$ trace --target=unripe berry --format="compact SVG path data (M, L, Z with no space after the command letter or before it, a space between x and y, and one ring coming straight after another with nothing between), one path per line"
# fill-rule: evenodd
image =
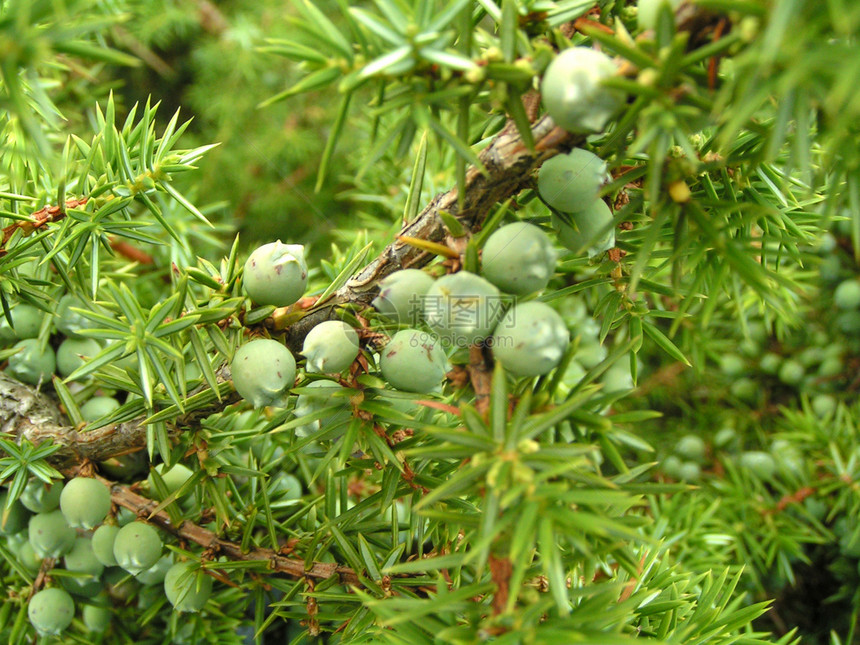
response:
M611 248L615 242L615 235L612 212L603 200L597 199L585 210L569 215L570 224L564 221L557 215L553 214L552 221L554 227L558 233L558 240L562 245L578 254L587 253L589 257L593 257Z
M43 513L52 511L58 508L63 484L59 481L54 481L50 484L47 484L40 479L34 478L28 482L21 494L20 501L26 508L35 513Z
M357 333L353 328L344 322L336 320L329 320L317 325L307 334L303 346L302 354L307 358L306 371L317 373L338 373L348 368L359 354L359 342Z
M173 565L173 555L168 553L160 558L153 566L135 575L135 579L145 586L149 586L162 583L164 581L166 574Z
M169 494L173 494L193 475L193 471L180 463L177 463L170 469L165 472L165 464L158 464L155 469L164 482ZM156 490L152 475L150 474L147 479L150 491Z
M554 309L539 301L531 301L514 306L506 314L494 331L493 342L493 355L508 372L519 377L530 377L548 373L560 362L569 344L569 332L562 318Z
M94 396L81 406L81 413L84 420L88 422L93 422L112 413L120 407L120 403L115 398L106 396Z
M110 492L104 484L92 478L76 477L67 482L61 493L60 500L60 508L69 525L74 528L83 528L90 529L102 523L110 510L111 502Z
M502 302L499 290L487 280L467 271L462 270L457 273L446 275L436 280L425 297L424 310L424 317L429 325L436 333L460 347L464 347L479 342L491 334L502 313Z
M30 544L26 532L22 531L18 533L7 537L7 543L10 550L16 557L17 562L21 564L24 568L32 573L38 572L41 566L42 560L35 552Z
M91 545L95 558L105 566L111 567L118 565L113 553L116 536L120 529L117 525L103 524L94 531L92 538Z
M662 460L661 466L664 473L668 476L674 479L681 479L683 464L679 457L673 455L669 455Z
M716 447L726 449L734 446L737 442L738 437L736 431L730 427L724 427L717 432L714 436L713 442Z
M101 347L97 341L93 339L83 338L66 338L57 349L56 358L57 369L62 376L67 377L86 362L95 356L101 351Z
M50 381L56 366L55 354L53 348L48 345L42 347L40 341L34 337L20 341L13 346L19 352L9 357L7 371L12 377L22 382L34 385Z
M379 294L371 303L380 313L401 323L416 325L421 317L423 306L423 299L435 280L430 275L418 269L405 269L394 272L379 282L380 289Z
M675 452L688 460L700 461L704 459L706 452L706 444L700 437L696 435L689 434L682 437L677 443L675 447Z
M114 556L119 566L132 574L136 574L153 566L160 559L163 545L156 529L144 523L135 521L120 528L116 536L114 544Z
M58 635L70 625L74 617L75 610L73 598L64 590L57 588L48 588L37 592L30 600L28 606L28 617L32 625L41 635Z
M0 311L0 343L8 343L14 340L20 340L37 337L45 314L37 308L31 305L20 303L15 305L11 309L12 325L10 326L8 321L2 311Z
M177 611L186 612L198 612L204 607L212 591L212 578L201 571L196 564L191 562L181 562L173 565L168 571L164 580L165 595Z
M738 462L741 467L751 471L753 474L762 479L767 479L773 476L776 471L776 463L773 457L769 453L761 451L745 451L740 456Z
M397 389L422 393L428 393L438 390L448 370L447 356L436 338L424 332L413 329L398 331L380 354L380 368L384 379Z
M802 381L805 374L805 371L802 365L797 361L793 359L787 359L782 364L779 369L778 375L780 380L785 384L791 386L798 386Z
M523 295L542 290L546 287L555 270L556 254L550 239L540 228L525 222L517 222L501 227L489 236L483 248L482 257L482 271L485 278L505 292L519 295Z
M84 302L79 298L71 294L66 294L59 300L55 314L55 325L59 331L68 337L81 337L79 333L81 330L91 328L97 326L81 314L72 310L72 308L87 309Z
M826 394L819 394L814 397L811 402L812 408L816 416L823 419L831 416L835 413L837 406L837 401L833 396Z
M599 189L607 177L606 164L602 159L587 150L576 148L568 154L557 155L544 162L539 171L538 178L538 192L542 200L553 209L566 213L574 213L588 208L598 197Z
M698 464L691 462L684 462L679 469L679 479L686 482L691 482L698 481L701 477L701 470Z
M257 408L268 406L284 407L295 380L296 370L295 360L289 350L279 342L269 339L255 339L238 348L231 363L231 369L234 386L239 394Z
M112 619L113 613L110 608L97 605L86 604L83 608L82 613L83 620L85 625L90 632L101 633L108 627Z
M624 98L618 91L603 87L602 82L616 74L616 67L608 56L588 47L574 47L563 51L549 64L541 83L542 100L547 111L557 125L571 132L585 133L602 131L607 121L623 102Z
M18 500L14 501L7 511L6 504L8 493L4 491L0 493L0 535L12 535L18 533L27 527L30 518L30 514L25 506Z
M71 593L91 597L101 591L102 587L99 577L103 571L104 565L96 557L93 550L91 538L85 537L78 537L75 541L73 547L64 557L64 568L69 571L88 574L88 577L62 578L62 585Z
M270 502L272 508L280 508L291 505L301 499L303 493L303 489L301 483L294 475L280 471L269 483L267 489Z
M119 567L113 567L106 570L103 577L105 588L110 596L124 604L128 602L141 585L125 570Z
M304 247L300 245L286 245L278 241L260 246L252 252L245 264L243 281L245 290L254 302L261 305L288 306L299 300L305 292L308 272L304 257Z
M759 365L760 370L764 373L770 375L775 375L777 374L782 363L782 357L774 353L770 352L762 355Z
M839 309L844 310L852 310L860 308L860 282L854 279L849 279L840 283L834 291L834 302Z
M335 395L345 388L333 380L322 379L309 383L303 387L318 389L320 392L298 394L294 409L294 417L300 418L320 411L333 405L337 405L336 409L330 414L306 424L299 426L294 430L297 437L304 438L319 430L323 425L327 425L340 416L349 416L350 413L346 399Z
M58 558L64 555L73 548L76 537L76 531L69 526L61 511L53 511L48 513L40 513L30 518L28 529L28 535L29 541L35 552L41 558L49 557Z

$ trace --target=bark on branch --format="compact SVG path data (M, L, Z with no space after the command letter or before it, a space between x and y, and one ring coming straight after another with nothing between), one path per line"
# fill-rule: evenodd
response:
M526 146L514 125L510 122L480 154L479 158L487 171L486 175L473 167L467 171L462 210L458 203L458 190L454 188L433 198L416 218L404 226L399 235L443 243L447 232L439 213L444 211L456 217L468 233L478 231L493 208L529 186L533 180L533 174L545 160L584 142L584 135L575 135L555 126L551 118L545 116L532 125L532 132L537 148L531 152ZM350 304L367 306L376 295L379 281L397 270L422 267L434 259L434 255L398 240L388 245L377 258L364 267L330 298L310 309L305 316L287 329L287 343L294 352L300 351L306 334L317 324L336 317L336 307Z
M60 471L87 461L95 462L137 451L146 447L146 428L141 419L106 426L93 430L80 429L67 424L55 400L46 394L19 382L0 372L0 429L4 433L17 437L18 441L25 440L38 444L50 440L62 448L48 458ZM199 420L237 400L239 396L234 393L223 397L222 401L187 413L179 418L171 431L177 433L181 428L195 425ZM222 371L218 376L222 380L230 376Z
M193 523L186 521L177 526L173 524L165 511L160 511L150 517L151 511L156 508L157 503L132 491L129 487L103 480L106 484L111 485L111 496L114 503L135 513L142 518L170 533L201 546L217 555L223 555L233 560L268 562L270 571L282 573L297 578L305 577L325 579L337 574L343 584L362 585L358 574L350 568L333 563L313 562L310 568L306 568L303 560L283 556L270 549L254 548L245 552L236 544L218 537L215 533Z
M439 213L444 211L456 217L469 234L479 229L493 208L531 184L534 171L547 159L582 143L583 135L574 135L557 127L549 117L542 117L531 127L536 150L529 150L514 126L509 123L479 155L487 174L471 167L466 174L463 208L459 206L457 188L436 196L413 221L404 226L400 235L443 243L447 232ZM50 398L0 373L0 427L5 432L37 444L51 439L62 448L49 458L60 470L85 461L99 461L138 450L146 446L146 429L142 418L89 431L83 431L66 424L55 402ZM375 259L358 272L326 302L317 304L301 319L285 330L287 343L294 352L300 352L306 334L317 324L335 317L337 307L349 304L368 306L378 290L377 284L381 279L402 268L422 267L436 256L400 241L394 241ZM235 397L218 405L192 413L179 420L173 431L189 425L233 401ZM62 210L42 209L46 212L36 217L38 227L63 214Z

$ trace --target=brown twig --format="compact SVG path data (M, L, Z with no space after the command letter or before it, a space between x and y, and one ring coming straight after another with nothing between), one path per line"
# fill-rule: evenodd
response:
M532 131L536 144L535 152L528 149L513 124L506 126L480 154L479 158L487 172L483 173L477 168L471 167L466 175L463 208L458 203L458 190L454 188L433 198L418 216L403 227L396 238L417 238L443 244L448 233L439 214L442 210L456 217L465 230L470 233L478 230L494 207L503 202L531 184L533 174L545 160L568 150L584 141L583 135L575 135L556 127L548 116L544 116L533 125ZM317 324L336 317L338 307L347 305L368 306L378 290L377 285L381 279L400 269L421 267L432 261L436 256L398 239L386 247L378 257L362 269L330 298L310 309L306 315L287 329L287 343L293 351L299 352L306 335Z
M50 223L62 220L66 215L67 209L74 209L84 205L88 201L88 197L83 197L79 199L73 198L67 199L64 206L45 206L31 214L30 219L17 221L7 226L2 229L2 241L0 241L0 256L7 254L5 246L16 231L21 231L24 236L28 236L34 232Z
M285 557L270 549L258 548L243 551L239 545L219 537L211 531L188 521L183 521L178 527L172 523L167 512L163 510L153 514L157 503L134 492L127 486L101 480L111 487L111 497L114 504L132 511L142 518L165 531L187 541L201 546L212 553L226 556L232 560L268 562L269 570L297 578L327 579L336 574L343 584L361 585L358 574L350 568L332 563L315 562L307 569L304 560Z
M92 430L71 426L66 423L55 401L46 394L19 382L0 372L0 431L37 444L50 440L61 446L60 450L50 456L49 460L61 470L89 461L100 461L116 456L134 452L146 446L146 427L141 418ZM238 400L238 395L232 392L222 397L221 401L189 412L179 417L170 430L174 434L184 427L193 426L210 414ZM229 371L225 366L217 374L220 382L230 380Z

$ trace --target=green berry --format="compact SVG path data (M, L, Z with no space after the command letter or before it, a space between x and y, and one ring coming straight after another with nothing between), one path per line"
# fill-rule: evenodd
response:
M557 125L571 132L585 133L602 131L607 121L620 106L625 98L618 91L603 87L603 81L615 75L617 68L608 56L588 47L574 47L563 51L549 64L541 83L542 100L547 111Z
M39 309L31 305L20 303L11 307L12 326L0 310L0 344L9 343L15 340L20 340L37 337L45 314Z
M30 600L28 606L28 618L35 629L42 635L58 635L70 625L74 617L75 610L73 598L64 590L57 588L48 588L37 592Z
M554 309L539 301L532 301L513 306L505 315L494 331L493 342L493 355L507 371L518 377L529 377L546 374L560 362L569 345L569 332L562 318Z
M721 356L719 360L721 370L726 376L735 377L742 375L746 370L746 363L744 359L736 354L732 353L726 353Z
M834 377L842 373L844 366L841 356L832 356L824 359L819 366L818 375L825 378L829 378Z
M746 377L741 377L733 381L730 386L730 390L733 396L747 403L754 403L757 399L759 388L758 383L753 379Z
M371 303L379 313L398 322L413 325L417 324L422 314L424 297L435 280L428 274L418 269L403 269L390 274L379 283L380 290L378 296Z
M104 569L104 564L95 556L91 538L85 537L78 537L75 541L73 547L64 557L64 567L69 571L88 574L88 577L65 578L63 586L72 593L90 596L93 589L97 594L102 587L99 577Z
M763 355L759 363L759 369L764 373L770 375L776 375L778 372L782 361L782 357L774 353L768 353Z
M284 407L289 396L289 390L294 384L296 372L295 360L289 350L279 342L269 339L255 339L239 347L234 356L231 366L233 382L238 393L256 408L269 406Z
M544 162L539 171L538 178L538 192L542 200L553 209L566 213L572 213L584 210L596 201L601 186L607 178L606 164L601 158L584 149L575 148L568 154L557 155Z
M113 553L118 565L130 573L137 574L155 565L161 556L162 548L162 542L156 529L149 525L135 521L120 528L115 538Z
M489 236L482 250L482 271L485 278L505 292L518 295L523 295L542 290L546 287L555 270L556 254L550 239L540 228L525 222L517 222L501 227Z
M96 325L80 313L71 310L75 308L84 310L88 309L83 301L79 298L71 294L66 294L59 300L55 314L56 319L55 323L58 330L67 337L81 337L79 333L81 330L92 328Z
M31 517L28 526L28 536L30 544L37 555L42 558L58 558L64 555L73 548L76 537L76 531L69 526L63 514L59 511L53 511L46 513L41 513Z
M84 420L90 423L107 416L111 414L120 407L120 403L115 398L107 396L94 396L84 403L81 407L81 413Z
M615 363L608 368L601 379L603 386L603 392L609 394L630 390L634 388L634 384L628 360L622 360Z
M728 448L737 442L737 433L733 428L725 427L718 431L714 437L713 444L719 448Z
M186 612L198 612L204 607L212 592L212 578L204 573L194 562L180 562L173 565L167 573L164 580L165 595L177 611Z
M599 343L581 343L574 357L585 369L590 369L596 366L606 358L607 354L606 346Z
M96 605L85 604L82 611L83 622L90 632L101 633L109 626L113 616L113 613L110 608Z
M860 311L854 310L840 312L836 317L836 327L843 333L850 336L855 336L860 335Z
M66 338L57 349L56 358L57 369L62 376L66 377L83 365L90 359L97 355L101 351L101 347L96 340L84 338Z
M664 473L668 476L674 479L681 479L682 467L682 462L678 456L670 455L663 459L661 466Z
M323 426L327 426L338 419L351 416L346 399L336 394L346 389L334 380L322 379L308 383L305 387L314 389L316 391L299 394L294 407L294 416L298 418L317 413L334 405L335 409L329 413L300 426L295 429L296 436L303 438L320 430Z
M687 434L678 441L675 447L675 452L682 457L689 460L698 461L704 460L706 453L706 444L699 436L691 434Z
M805 373L803 366L797 361L793 359L786 359L779 368L778 377L783 383L790 386L798 386L803 380Z
M443 338L459 347L464 347L479 342L490 335L501 315L501 295L498 288L483 278L467 271L462 270L457 273L446 275L436 280L426 294L424 306L424 318L432 329Z
M273 305L279 307L291 305L301 298L306 288L308 271L304 256L304 247L300 245L286 245L278 241L260 246L252 252L245 264L243 281L245 290L254 303L261 305Z
M193 476L193 471L180 463L178 463L165 472L163 463L155 466L155 470L162 479L168 491L168 495L172 494L181 488L189 478ZM147 479L150 491L156 490L152 475L151 473Z
M356 331L346 323L338 320L329 320L317 325L307 334L303 346L302 354L307 358L306 371L317 373L339 373L348 368L358 356L359 350L359 340Z
M120 529L118 526L110 524L103 524L94 531L92 538L91 545L95 558L105 566L110 567L117 566L117 561L113 554L116 536Z
M819 418L824 419L830 417L835 413L837 406L837 401L833 396L826 394L819 394L812 399L811 404L814 414Z
M682 0L638 0L637 6L638 10L637 15L639 28L643 30L656 30L659 13L664 6L668 7L672 11L676 10Z
M739 457L738 463L741 467L750 471L756 476L761 479L768 479L772 477L776 471L776 463L772 455L766 452L760 451L745 451Z
M276 508L291 505L302 498L303 489L300 481L293 475L288 473L280 472L274 476L268 484L268 496L271 501L271 507Z
M59 481L54 481L49 484L47 484L40 479L34 478L29 481L22 492L20 497L20 501L26 508L35 513L43 513L52 511L58 508L63 484Z
M552 214L552 223L558 234L559 243L577 254L587 253L589 257L594 257L613 247L615 243L615 233L613 225L613 216L611 210L602 199L597 199L582 211L568 215L570 224L556 214Z
M60 499L60 509L71 527L91 529L104 521L110 509L111 503L110 491L104 484L92 478L76 477L67 482L62 491Z
M50 381L56 367L56 360L53 348L48 345L43 346L38 339L31 338L22 340L15 344L13 348L19 351L15 354L9 357L7 371L12 377L22 382L34 385Z
M3 490L0 494L0 535L12 535L23 531L27 526L31 516L26 507L18 500L14 501L7 510L6 505L8 497L8 492Z
M438 340L431 335L415 329L407 329L397 332L380 354L380 368L384 379L396 389L413 392L428 393L438 390L448 370L447 357Z
M860 282L854 279L849 279L840 283L834 291L834 302L837 307L842 310L854 310L860 308Z
M160 558L153 566L135 575L135 579L143 585L148 586L159 584L164 581L166 574L173 564L173 559L172 554L168 553Z
M694 462L683 462L679 469L679 479L686 482L694 482L700 480L702 475L700 466Z
M25 532L22 531L14 535L8 536L7 541L9 548L16 557L17 562L24 566L25 569L33 573L38 572L42 563L42 559L36 554L31 545Z
M140 587L140 585L128 571L118 567L106 569L103 577L106 590L111 597L125 604Z
M819 276L824 284L831 285L840 279L842 271L842 265L838 255L829 255L821 260L819 264Z

